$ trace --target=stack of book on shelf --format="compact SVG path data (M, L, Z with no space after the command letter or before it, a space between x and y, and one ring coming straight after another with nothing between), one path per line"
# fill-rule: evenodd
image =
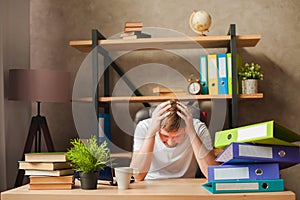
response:
M219 95L226 94L232 94L232 70L231 57L231 53L227 53L223 54L218 54L200 55L200 82L202 89L201 94ZM237 54L236 57L236 67L238 71L242 65L242 60L241 56ZM241 83L238 82L237 87L238 88L237 93L241 93Z
M173 97L186 95L186 93L183 88L170 88L160 87L157 87L153 88L153 93L158 94L160 96L168 96Z
M142 30L143 26L142 22L126 22L125 24L124 31L121 35L121 38L124 39L129 39L146 38L151 38L151 35L149 34L143 33Z
M67 162L65 152L43 152L39 153L25 153L25 161L19 161L19 169L25 170L25 175L29 177L30 182L29 183L29 189L34 190L65 190L72 189L74 182L74 171L71 167L69 163Z
M249 192L265 192L284 191L284 180L280 178L280 170L287 168L300 163L300 148L294 142L300 141L300 135L292 131L272 120L270 121L259 123L232 129L216 132L215 139L215 147L218 148L225 149L217 156L216 161L222 163L220 166L208 166L208 182L202 186L212 193L226 193Z

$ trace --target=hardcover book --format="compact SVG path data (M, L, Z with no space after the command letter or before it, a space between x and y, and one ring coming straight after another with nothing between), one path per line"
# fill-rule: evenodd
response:
M143 27L143 23L141 22L125 22L125 27Z
M44 170L49 170L66 169L71 168L70 163L66 162L33 162L19 161L19 169L27 169Z
M27 169L29 170L25 170L25 175L34 176L57 176L70 175L74 174L74 170L72 169L53 170L31 170Z
M74 183L75 177L74 179L74 175L67 175L65 176L31 176L29 177L30 181L30 184L62 184L70 184Z
M142 27L125 27L124 30L124 32L129 32L136 31L140 31L141 32L142 31Z
M60 184L29 184L29 189L32 190L70 190L72 189L74 184L70 183L66 183L62 184L58 183Z
M41 152L39 153L26 153L25 156L25 161L28 162L67 162L65 152Z
M183 88L168 88L160 87L157 87L153 88L153 93L158 93L159 96L174 96L172 97L176 96L185 95L187 94L185 93Z

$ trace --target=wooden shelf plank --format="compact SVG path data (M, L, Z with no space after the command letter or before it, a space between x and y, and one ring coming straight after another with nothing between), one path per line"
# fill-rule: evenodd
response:
M114 102L160 102L175 98L172 96L135 96L127 97L123 96L121 97L99 97L99 102L105 103ZM230 95L189 95L185 96L177 96L177 100L178 99L182 101L203 100L218 99L230 99L233 97ZM259 93L257 94L244 94L238 95L240 100L241 99L259 99L263 98L263 93ZM88 98L73 99L74 102L92 102L92 99L87 97Z
M258 99L263 98L263 93L259 93L255 94L241 94L237 96L241 99Z
M199 36L195 37L187 37L157 38L142 38L131 40L116 39L100 40L98 42L102 47L108 51L118 51L131 50L162 49L185 49L208 48L225 48L229 47L230 36ZM237 35L237 47L254 47L258 43L261 38L261 35ZM75 41L70 41L69 45L83 52L91 52L92 40L77 40Z
M132 152L123 152L119 153L111 153L110 156L112 158L132 158Z

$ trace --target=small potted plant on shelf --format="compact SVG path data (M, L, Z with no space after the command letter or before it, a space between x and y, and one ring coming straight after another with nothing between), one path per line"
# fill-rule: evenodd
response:
M73 168L74 168L79 172L81 185L81 189L97 189L97 183L99 171L103 169L110 160L110 154L109 150L107 146L107 142L105 141L100 145L98 145L96 136L92 136L92 137L84 142L78 138L71 140L72 147L67 151L66 156L68 160L71 164Z
M239 70L238 74L239 78L242 82L242 93L245 94L253 94L258 93L258 80L263 80L263 74L261 70L261 66L259 64L251 63L252 64L247 63Z

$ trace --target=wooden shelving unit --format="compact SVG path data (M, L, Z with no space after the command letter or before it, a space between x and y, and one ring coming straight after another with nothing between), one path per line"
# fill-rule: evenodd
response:
M129 97L125 96L120 96L118 97L100 97L99 96L98 101L102 103L119 102L133 102L137 103L142 102L160 102L169 100L174 98L174 96L133 96ZM183 101L203 100L220 99L232 99L232 95L187 95L185 96L179 96L175 97ZM263 98L263 93L258 93L256 94L242 94L238 95L239 100L240 99L259 99ZM78 102L92 102L92 98L86 97L88 98L85 98L73 99L73 101Z
M152 49L179 49L214 48L225 48L232 54L231 61L233 66L232 73L232 85L233 95L197 95L177 96L178 99L187 101L200 100L228 99L230 102L230 107L229 111L230 121L229 123L231 127L236 127L238 120L238 99L260 99L264 97L262 93L250 95L241 94L237 94L237 80L236 59L236 48L245 47L255 47L261 38L261 35L236 35L235 25L231 23L229 30L228 35L220 36L208 36L186 37L172 37L150 38L141 38L132 40L114 39L106 39L96 30L92 30L92 40L82 40L70 41L69 45L84 53L90 53L96 46L98 51L93 51L93 80L97 82L98 66L98 56L95 56L99 53L103 55L105 63L111 63L110 65L123 79L136 96L124 97L110 97L109 92L109 68L105 70L104 79L104 96L95 95L100 98L89 98L73 99L73 101L86 102L93 102L95 105L95 109L97 110L98 103L123 102L142 102L146 106L146 102L159 102L167 100L175 97L161 96L143 96L126 77L124 78L124 74L110 58L108 53L115 51L151 50ZM94 87L92 91L96 91Z
M133 40L114 39L108 40L98 40L98 44L106 50L109 51L119 51L139 49L139 50L156 49L182 49L199 48L199 45L205 48L228 48L230 40L230 36L199 36L197 37L187 37L183 38L179 37L167 38L141 38ZM261 37L260 35L239 35L235 38L237 39L236 46L239 47L253 47L257 44ZM82 52L90 52L92 49L92 40L78 40L74 41L70 41L68 45L72 46Z

